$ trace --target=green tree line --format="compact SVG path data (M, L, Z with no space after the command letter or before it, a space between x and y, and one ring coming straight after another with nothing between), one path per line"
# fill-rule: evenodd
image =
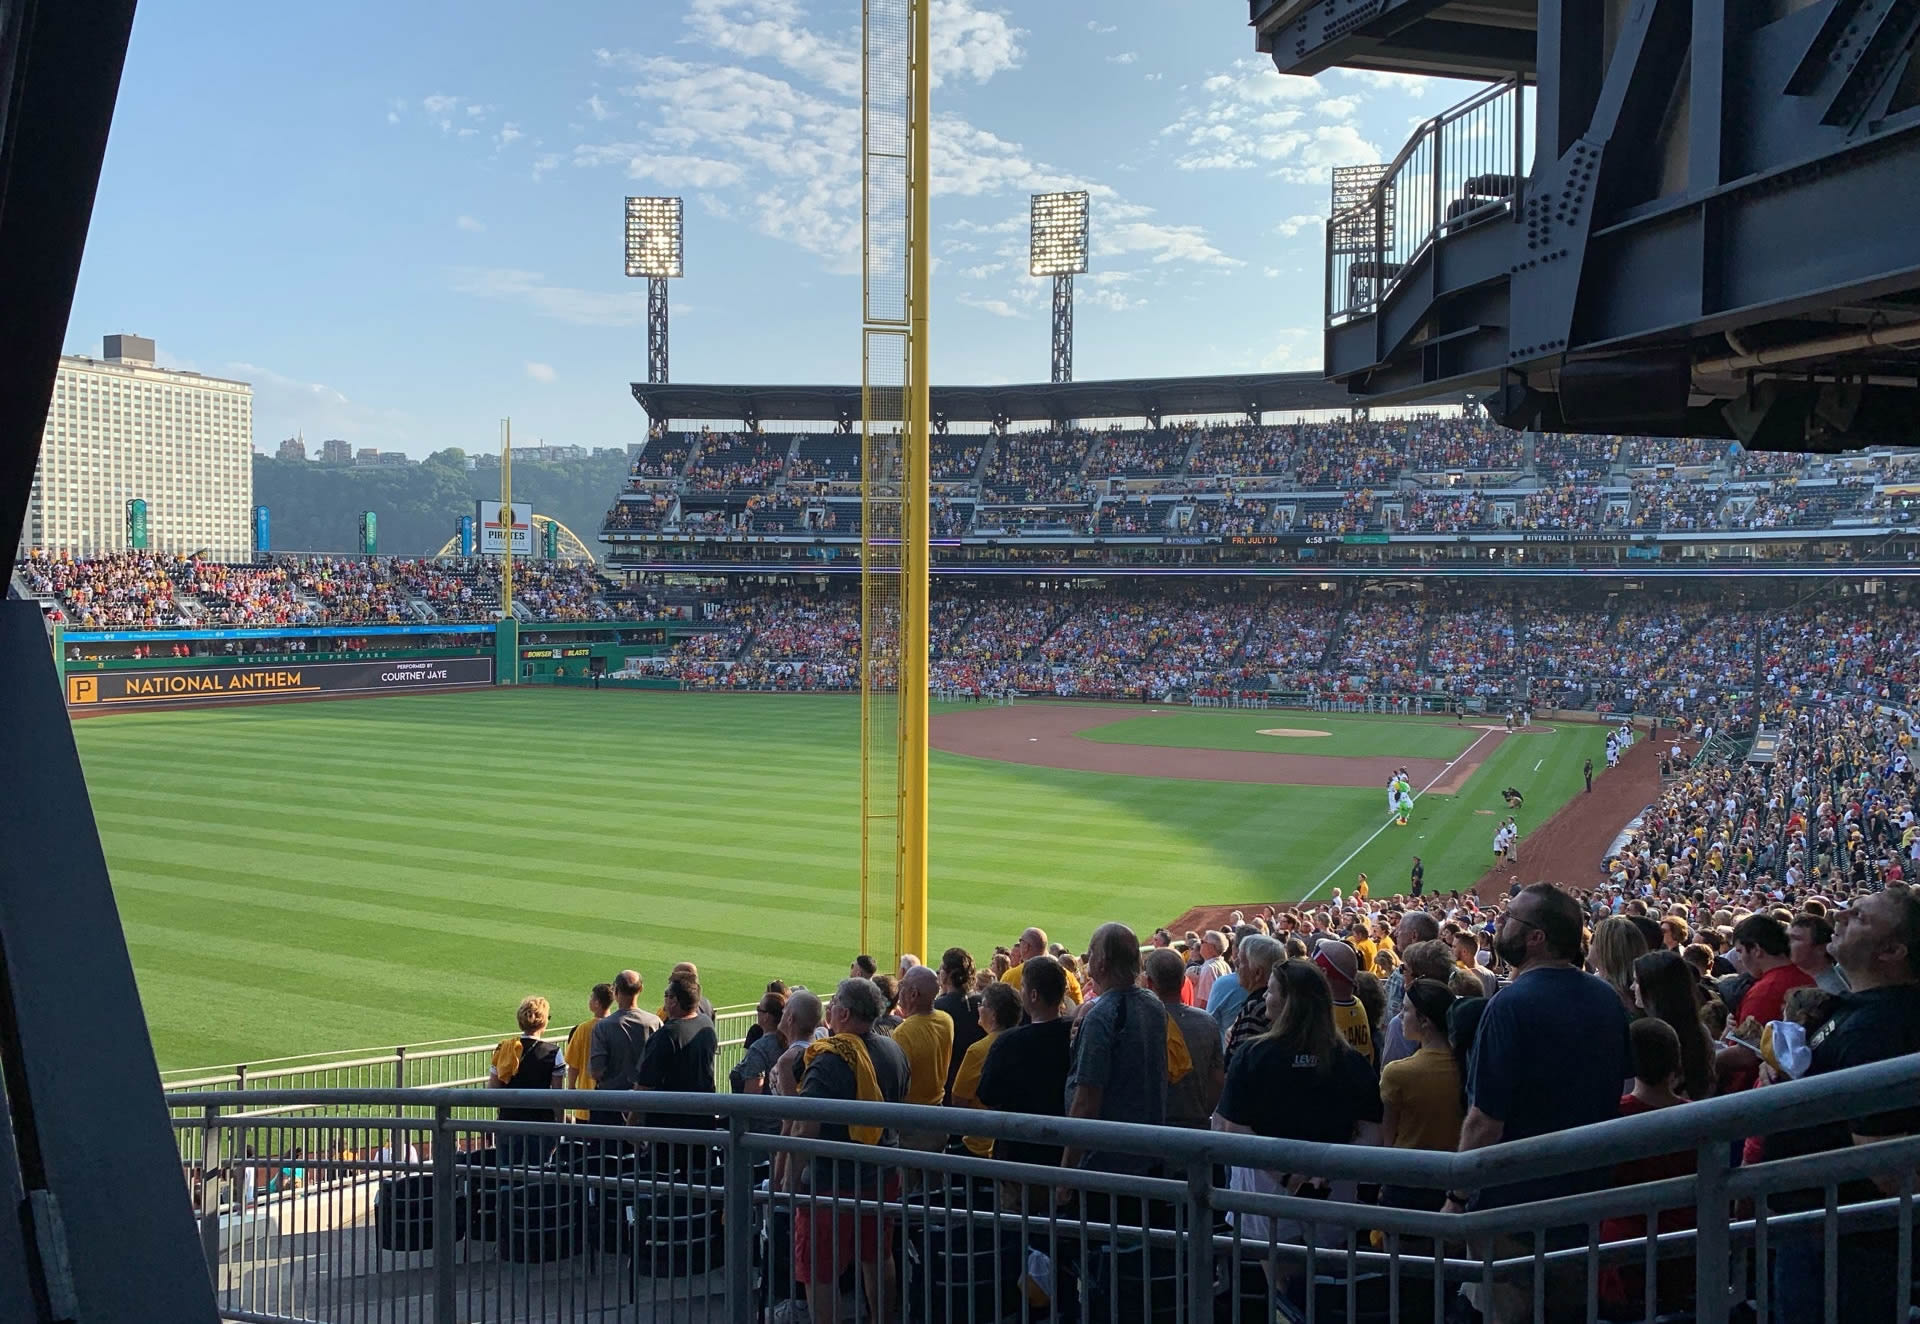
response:
M470 472L462 449L438 450L418 465L353 467L283 460L257 454L253 458L254 502L270 508L270 541L274 551L322 553L357 551L360 513L370 510L377 514L378 549L382 554L429 556L455 535L459 516L473 514L475 499L499 497L498 457L488 455ZM628 461L623 452L554 463L515 460L513 499L532 503L536 514L552 516L574 531L598 557L597 529L628 473Z

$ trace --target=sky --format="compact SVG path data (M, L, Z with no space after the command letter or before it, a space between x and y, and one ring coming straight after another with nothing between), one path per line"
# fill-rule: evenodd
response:
M686 275L671 288L671 378L686 383L854 382L859 367L859 0L587 0L539 8L477 0L288 7L222 0L172 0L139 8L68 334L68 352L99 354L100 335L121 330L155 338L163 364L252 382L258 449L297 433L419 455L447 446L490 450L509 415L518 441L622 446L645 435L628 383L645 377L645 287L621 269L623 197L630 193L686 197ZM1026 274L1029 193L1079 187L1091 192L1092 270L1077 283L1075 369L1078 379L1317 368L1328 168L1391 158L1418 122L1472 91L1443 81L1335 71L1315 80L1284 77L1257 54L1240 0L935 0L932 366L935 383L1036 382L1048 374L1049 283Z

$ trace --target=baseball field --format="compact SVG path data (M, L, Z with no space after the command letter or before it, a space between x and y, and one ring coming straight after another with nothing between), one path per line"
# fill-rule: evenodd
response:
M858 702L843 696L716 695L545 689L118 715L74 725L161 1065L180 1067L509 1030L516 1001L538 992L570 1019L592 983L632 964L658 989L672 961L695 960L716 1004L750 1000L772 974L817 984L839 976L858 945ZM1447 719L1025 703L936 710L931 778L931 946L962 943L981 954L1033 923L1078 947L1096 922L1112 918L1149 930L1198 905L1321 897L1367 870L1377 893L1403 889L1412 854L1424 856L1429 890L1467 887L1486 870L1505 786L1525 791L1521 828L1535 829L1581 787L1581 760L1601 753L1598 727L1537 728L1520 734ZM1384 795L1388 773L1404 764L1421 794L1408 827L1392 826ZM870 943L890 946L884 917Z

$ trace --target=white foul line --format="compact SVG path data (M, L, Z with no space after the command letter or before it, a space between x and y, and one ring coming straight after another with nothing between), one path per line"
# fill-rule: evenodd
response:
M1534 770L1533 768L1534 773L1539 771L1544 762L1544 757L1541 760L1537 761Z
M1302 902L1310 901L1314 895L1394 822L1390 816L1388 821L1382 825L1338 864L1302 898ZM1493 732L1489 726L1457 759L1448 762L1437 776L1413 795L1415 802L1449 773L1451 769Z

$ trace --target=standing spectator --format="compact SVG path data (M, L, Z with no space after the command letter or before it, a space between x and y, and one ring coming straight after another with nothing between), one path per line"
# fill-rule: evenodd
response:
M1269 980L1270 1029L1237 1054L1228 1071L1217 1113L1223 1130L1326 1144L1371 1143L1382 1112L1377 1082L1370 1060L1355 1050L1336 1026L1332 993L1322 967L1306 961L1288 960L1274 967ZM1231 1174L1232 1189L1251 1192L1320 1195L1351 1201L1358 1195L1349 1182L1329 1190L1327 1182L1307 1176L1289 1175L1283 1185L1264 1169L1234 1167ZM1246 1241L1304 1244L1308 1228L1294 1220L1235 1214L1233 1218ZM1318 1244L1331 1245L1344 1240L1344 1231L1321 1225ZM1282 1274L1271 1260L1264 1267L1274 1287L1279 1288L1297 1272Z
M571 1090L590 1091L596 1087L590 1069L591 1040L593 1028L601 1018L608 1014L613 1005L613 992L611 983L597 983L590 991L588 1001L589 1018L577 1024L570 1032L562 1055L565 1068L564 1088ZM588 1114L584 1110L570 1114L571 1120L586 1122Z
M988 989L982 998L977 1018L983 1034L969 1049L953 1083L952 1105L961 1108L981 1108L987 1106L980 1100L979 1089L985 1063L1000 1035L1018 1025L1021 1013L1020 998L1009 985L998 983ZM965 1136L962 1143L974 1156L985 1157L992 1155L995 1144L992 1138Z
M756 1021L764 1026L764 1033L743 1051L741 1060L729 1073L730 1092L744 1094L771 1094L770 1074L774 1064L792 1041L786 1033L789 1018L788 1009L795 997L773 992L764 993L756 1008Z
M979 995L973 991L976 978L973 960L965 948L953 947L944 951L938 973L940 992L934 1003L935 1008L945 1012L953 1023L954 1035L945 1087L947 1094L951 1094L952 1084L967 1051L983 1035L978 1023Z
M841 1319L838 1279L858 1259L866 1292L868 1319L895 1316L890 1222L881 1212L863 1210L860 1204L898 1198L898 1187L896 1165L879 1161L870 1162L816 1156L802 1175L799 1163L788 1167L789 1189L802 1189L813 1198L802 1201L795 1213L793 1255L794 1278L805 1286L810 1318L821 1322ZM827 1009L828 1038L814 1042L799 1053L803 1071L798 1091L801 1097L831 1100L900 1103L905 1097L909 1070L905 1055L891 1039L873 1030L885 1007L880 993L869 978L851 978L841 981ZM871 1145L881 1152L898 1150L897 1136L887 1129L816 1122L794 1122L790 1129L796 1138ZM781 1058L790 1071L795 1053Z
M1804 913L1796 916L1789 927L1789 954L1795 966L1809 975L1822 990L1833 995L1848 992L1845 974L1831 957L1828 948L1834 933L1833 925L1822 915Z
M1011 952L1013 964L999 977L1019 991L1022 984L1024 962L1034 957L1049 954L1046 932L1037 928L1028 928L1021 935ZM1070 1008L1079 1006L1083 996L1079 981L1073 972L1063 967L1067 985L1066 1000Z
M1379 1076L1382 1111L1381 1142L1389 1147L1454 1152L1458 1148L1464 1112L1461 1068L1448 1039L1447 1019L1455 999L1442 981L1422 978L1412 983L1399 1017L1403 1036L1416 1047L1412 1055L1386 1065ZM1438 1211L1444 1200L1444 1192L1390 1185L1382 1187L1380 1202L1391 1207Z
M1207 1129L1225 1080L1224 1041L1219 1027L1209 1014L1180 1001L1185 982L1184 965L1177 954L1168 949L1153 949L1144 960L1147 986L1158 997L1185 1043L1192 1069L1168 1087L1167 1124L1195 1129ZM1255 935L1236 945L1236 958L1246 947L1256 941L1273 945L1272 940Z
M894 1029L892 1038L905 1054L910 1068L904 1102L927 1107L939 1107L944 1104L956 1029L949 1014L934 1007L939 979L931 968L917 964L904 971L899 988L901 1023ZM901 1147L921 1152L937 1152L944 1148L949 1134L943 1130L901 1132Z
M1689 1100L1698 1101L1711 1097L1714 1086L1714 1047L1700 1019L1696 990L1698 981L1681 954L1670 949L1641 956L1634 964L1634 985L1637 1004L1650 1017L1664 1021L1674 1031L1681 1056L1681 1088Z
M1225 956L1229 943L1225 934L1218 930L1208 930L1202 938L1200 950L1202 960L1193 974L1193 995L1195 1002L1203 1006L1209 1006L1211 991L1216 980L1230 971Z
M1245 939L1235 949L1242 973L1242 980L1250 991L1248 998L1226 1029L1225 1047L1228 1060L1244 1044L1264 1033L1269 1026L1267 1003L1267 994L1272 968L1285 957L1285 950L1281 943L1271 937L1256 934Z
M1679 1091L1683 1085L1682 1045L1669 1023L1650 1015L1629 1026L1635 1072L1632 1090L1619 1101L1619 1115L1624 1118L1689 1102ZM1602 1269L1599 1282L1604 1317L1626 1319L1645 1308L1644 1271L1639 1263L1624 1263ZM1697 1158L1690 1148L1670 1154L1636 1159L1616 1165L1610 1179L1615 1187L1625 1187L1694 1174ZM1663 1313L1679 1313L1691 1303L1695 1267L1690 1257L1661 1259L1656 1272L1657 1308ZM1603 1241L1632 1240L1647 1235L1644 1217L1618 1216L1601 1221L1600 1236ZM1695 1225L1693 1211L1684 1207L1660 1211L1655 1226L1658 1233L1682 1231ZM1657 959L1658 952L1642 959Z
M713 1094L716 1089L714 1066L718 1048L717 1034L712 1020L700 1010L701 994L697 980L684 975L669 980L665 1001L667 1017L663 1025L649 1037L636 1073L635 1088L648 1091ZM717 1120L713 1114L653 1113L646 1116L644 1125L669 1129L712 1128ZM681 1146L664 1146L668 1151L686 1148ZM663 1167L656 1159L656 1171Z
M1635 962L1649 952L1648 942L1630 918L1623 916L1609 916L1594 928L1588 959L1589 969L1612 987L1629 1016L1634 1013L1633 974Z
M540 1039L549 1022L550 1008L546 998L528 997L520 1003L515 1013L520 1035L501 1041L491 1059L487 1088L522 1089L556 1089L562 1084L565 1068L557 1045ZM506 1134L500 1138L499 1153L503 1166L530 1166L543 1162L556 1145L555 1135ZM515 1107L501 1107L497 1118L504 1122L559 1122L559 1110Z
M1375 1055L1370 1015L1354 994L1358 971L1358 955L1351 946L1337 938L1324 938L1316 945L1313 962L1326 977L1331 991L1334 1023L1346 1041L1372 1063Z
M1124 925L1110 922L1095 930L1090 940L1087 969L1101 993L1077 1017L1067 1087L1067 1116L1162 1126L1166 1120L1168 1020L1160 999L1138 985L1141 952L1133 931ZM1098 1171L1145 1173L1154 1165L1148 1157L1129 1153L1079 1150L1070 1146L1063 1154L1062 1165ZM1108 1202L1097 1196L1087 1203L1105 1210ZM1107 1222L1090 1207L1088 1216Z
M1065 973L1051 957L1034 959L1020 990L1020 1001L1028 1021L1001 1034L985 1056L975 1096L982 1105L993 1110L1044 1116L1063 1115L1071 1055L1072 1025L1061 1016L1065 995ZM1057 1146L1003 1140L996 1143L995 1158L1051 1166L1058 1163L1062 1153Z
M1394 933L1394 945L1401 958L1402 963L1387 980L1387 1014L1390 1019L1399 1015L1406 984L1418 976L1406 974L1404 965L1410 948L1417 943L1439 938L1439 924L1424 910L1410 909L1400 919ZM1419 857L1415 857L1417 869Z
M1811 1034L1812 1059L1806 1077L1815 1077L1920 1051L1920 901L1911 892L1888 890L1868 896L1838 914L1830 952L1847 977L1851 992L1838 998L1825 1024ZM1899 1235L1897 1229L1843 1232L1838 1239L1839 1320L1886 1318L1905 1306L1909 1285L1898 1281ZM1773 1275L1773 1301L1781 1319L1821 1318L1826 1266L1823 1231L1817 1226L1777 1236ZM1893 1111L1771 1136L1764 1142L1767 1160L1788 1158L1920 1133L1920 1110L1907 1098ZM1836 1195L1841 1204L1900 1195L1901 1178L1889 1171L1872 1179L1841 1182ZM1816 1189L1771 1197L1773 1210L1821 1209L1825 1193Z
M595 1022L590 1041L589 1070L597 1090L630 1090L636 1087L638 1069L647 1040L662 1024L660 1018L635 1006L643 987L642 975L629 969L620 971L611 985L616 1009ZM621 1125L625 1119L622 1112L595 1109L588 1120L596 1125Z
M1394 980L1401 980L1403 989L1418 980L1430 980L1445 985L1454 968L1452 954L1444 941L1435 938L1418 941L1403 949L1403 964L1395 971ZM1383 1072L1387 1065L1415 1055L1419 1046L1405 1033L1404 996L1399 1014L1392 1010L1393 981L1389 980L1389 1008L1385 1039L1380 1056Z
M1762 1027L1783 1017L1785 996L1796 987L1815 986L1815 978L1795 965L1791 958L1787 927L1770 914L1753 914L1734 927L1733 941L1743 973L1753 978L1753 985L1740 997L1737 1015L1739 1023L1728 1034L1746 1040L1729 1043L1719 1050L1716 1067L1722 1082L1722 1093L1750 1088L1756 1081L1761 1060L1756 1049Z
M1510 983L1488 1002L1481 1016L1470 1060L1467 1116L1462 1127L1461 1152L1591 1124L1616 1115L1621 1085L1630 1072L1626 1012L1612 987L1579 969L1583 924L1579 903L1552 884L1538 883L1524 888L1500 917L1494 940L1496 953L1515 973ZM1449 1192L1447 1209L1489 1208L1553 1198L1597 1188L1606 1182L1606 1170L1533 1179L1480 1192L1475 1200L1462 1192ZM1476 1302L1484 1316L1498 1324L1531 1317L1530 1289L1510 1279L1495 1282L1490 1299ZM1583 1300L1577 1263L1548 1268L1548 1319L1560 1318L1560 1304ZM1548 1249L1572 1245L1585 1231L1547 1229ZM1500 1237L1491 1248L1496 1257L1524 1253L1519 1238Z

